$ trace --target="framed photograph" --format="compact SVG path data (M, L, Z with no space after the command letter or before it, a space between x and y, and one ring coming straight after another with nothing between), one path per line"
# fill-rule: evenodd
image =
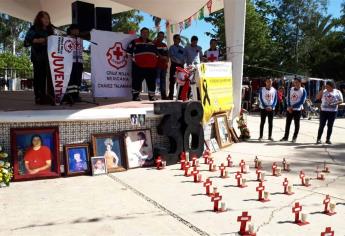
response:
M239 138L234 128L232 127L229 129L233 139L235 143L241 142L239 140Z
M213 137L210 141L211 144L213 148L214 152L216 152L220 150L217 140L214 138Z
M215 127L217 140L220 147L221 148L231 145L231 139L230 132L229 128L226 114L222 114L220 115L216 115L215 118Z
M91 165L92 175L94 176L99 175L103 175L107 173L107 169L106 158L103 156L98 156L96 157L91 157Z
M145 118L146 118L145 114L138 114L138 120L139 126L144 126L145 124Z
M92 134L93 156L104 156L106 161L106 165L108 173L114 172L123 171L127 169L127 165L126 161L124 148L123 139L122 135L116 134Z
M139 123L137 114L131 114L130 117L131 125L134 126L138 125Z
M87 144L67 144L69 145L65 145L65 153L64 157L65 167L65 175L68 176L82 175L89 174L90 172L90 164L89 145Z
M60 166L59 143L59 134L58 127L48 127L44 128L11 128L11 149L14 175L13 177L14 181L30 180L39 179L59 177L60 175Z
M125 146L127 157L128 168L134 168L148 166L152 166L154 163L153 155L152 140L151 133L150 129L142 129L140 130L132 130L124 132L125 142Z

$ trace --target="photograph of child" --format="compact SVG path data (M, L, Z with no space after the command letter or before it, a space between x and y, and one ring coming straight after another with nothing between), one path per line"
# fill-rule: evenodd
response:
M91 158L92 168L92 175L100 175L105 174L107 173L106 166L106 161L104 157L102 156L98 157L93 157Z

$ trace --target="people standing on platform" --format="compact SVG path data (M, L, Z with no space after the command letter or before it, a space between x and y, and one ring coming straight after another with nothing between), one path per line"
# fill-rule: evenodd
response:
M185 47L185 52L186 62L187 66L193 65L197 65L201 63L202 59L202 49L199 45L198 47L198 37L196 36L192 36L191 39L191 44Z
M301 112L305 101L307 96L307 94L306 90L302 87L301 86L301 78L297 76L294 80L294 87L292 87L289 91L287 98L287 108L286 121L285 132L284 137L279 141L288 141L290 128L292 120L293 118L295 126L295 129L292 140L293 143L296 143L297 137L299 132L300 124Z
M176 67L182 67L183 69L185 62L185 52L184 48L180 45L181 39L179 34L175 34L173 37L174 44L169 48L169 55L171 63L169 73L169 94L168 99L173 100L174 91L175 87L176 79Z
M145 27L140 30L140 37L131 41L128 46L126 51L129 56L131 56L133 61L132 66L132 101L141 101L140 96L142 89L142 83L145 78L148 89L148 95L150 101L155 101L155 88L156 70L158 58L158 52L156 47L153 42L149 38L149 29Z
M328 144L332 144L330 139L331 137L334 122L336 118L338 110L338 105L342 103L343 102L343 98L342 94L339 90L335 89L335 83L332 81L327 81L326 86L322 88L322 89L316 96L317 99L321 99L322 102L321 105L320 120L316 144L322 144L321 139L324 128L327 122L327 130L326 143Z
M73 64L69 83L66 92L64 99L65 100L69 103L79 102L81 100L79 94L81 84L82 80L83 66L83 42L81 38L79 38L80 30L78 26L79 25L73 24L67 29L67 34L71 37L72 37L74 47L73 50Z
M47 37L54 34L54 30L50 20L50 17L48 13L44 11L40 11L36 16L33 24L30 28L25 37L24 44L25 47L31 47L31 60L33 64L33 68L34 76L33 83L35 99L35 104L54 104L54 94L53 85L51 79L49 63L47 49Z
M273 122L274 112L277 102L277 93L276 89L272 86L272 80L273 79L269 78L265 80L265 87L262 87L259 92L260 112L261 117L260 126L260 132L259 141L261 141L263 137L263 131L266 119L266 116L268 119L268 123L269 127L268 138L269 140L274 141L272 137Z
M223 56L221 52L217 47L217 40L215 39L211 39L210 42L210 48L204 52L204 58L203 58L205 62L214 62L223 60Z
M167 99L166 88L166 77L169 59L168 53L168 49L167 45L163 42L165 36L163 31L159 32L156 39L154 43L157 48L158 54L158 59L156 73L157 71L156 79L159 80L159 85L160 89L161 99L165 100Z

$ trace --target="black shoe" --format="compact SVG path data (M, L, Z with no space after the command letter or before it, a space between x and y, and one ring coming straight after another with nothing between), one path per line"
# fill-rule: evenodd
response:
M321 140L319 138L316 142L316 144L322 144Z
M331 144L333 143L329 140L326 140L326 144Z
M288 141L288 138L284 137L281 139L279 140L281 141Z
M271 137L269 137L268 140L273 141L275 140Z
M296 143L297 138L293 138L292 141L292 143Z
M262 141L262 137L259 137L258 140L261 141Z
M138 97L134 97L133 96L132 101L142 101L142 99Z

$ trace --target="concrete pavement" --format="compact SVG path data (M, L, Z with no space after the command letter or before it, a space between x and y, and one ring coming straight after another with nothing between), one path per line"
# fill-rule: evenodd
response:
M204 195L205 190L201 183L192 183L193 177L185 177L177 164L160 171L149 168L133 169L125 172L93 177L86 176L16 183L9 188L0 189L0 235L93 235L97 233L103 235L236 235L239 228L237 217L244 211L248 211L258 235L288 235L319 235L329 225L335 230L335 235L345 235L345 226L343 222L345 218L345 136L345 119L337 119L335 125L332 138L333 145L315 145L318 120L302 120L298 143L284 142L259 142L255 139L233 145L214 154L217 165L226 161L226 157L230 152L236 166L228 169L231 178L225 179L218 178L219 172L207 172L207 165L201 164L200 169L204 179L210 176L214 186L217 186L228 209L227 213L212 213L213 205L210 198ZM258 194L255 190L258 184L253 167L250 173L245 175L249 186L243 189L235 187L236 181L233 173L239 169L238 164L242 158L252 166L256 154L262 161L267 175L266 188L270 193L271 202L263 203L257 201ZM293 224L294 217L291 207L298 200L303 207L302 213L307 213L310 224L303 226ZM279 177L270 176L272 162L276 161L280 166L284 157L291 165L292 171ZM330 194L332 203L336 203L337 215L329 216L322 214L323 206L322 202L326 194ZM316 180L316 165L322 165L325 160L328 164L332 172L326 175L326 181ZM248 124L253 138L258 138L259 116L248 116ZM285 119L274 119L274 139L282 138ZM294 195L288 196L281 194L283 190L282 183L285 176L293 185ZM310 187L301 187L298 172L303 169L307 176L312 178Z

